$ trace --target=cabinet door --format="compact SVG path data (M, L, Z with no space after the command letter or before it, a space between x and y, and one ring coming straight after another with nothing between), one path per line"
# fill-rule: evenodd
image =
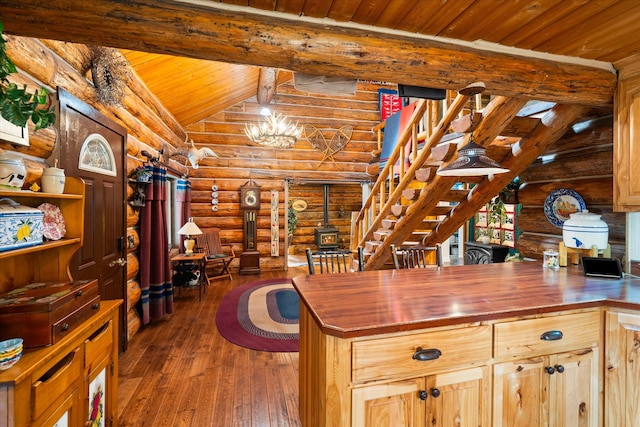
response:
M544 371L546 357L535 358L497 364L494 367L493 427L517 427L548 426L545 415L548 411L548 375Z
M624 313L608 312L607 317L607 324L605 341L607 346L605 366L605 426L629 427L640 426L640 406L634 402L640 402L640 385L637 380L640 376L640 352L640 315Z
M396 382L388 384L364 387L352 391L352 426L367 427L417 427L425 425L425 401L420 399L420 392L425 389L425 382L424 378Z
M112 377L110 372L111 362L110 357L106 357L101 363L97 364L95 368L87 378L85 382L85 403L84 421L86 426L99 427L110 426L113 419L115 410L113 404Z
M489 427L489 414L487 405L488 399L488 367L479 367L448 373L435 375L427 377L425 390L427 396L426 415L427 425L433 427L477 427L484 426Z
M555 371L550 377L551 382L550 386L552 399L550 401L551 413L551 427L577 426L598 427L600 385L598 365L599 356L598 349L586 349L574 352L570 352L550 357L550 365Z

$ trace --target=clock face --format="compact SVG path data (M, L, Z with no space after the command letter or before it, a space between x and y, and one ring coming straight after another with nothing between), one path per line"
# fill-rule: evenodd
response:
M247 190L244 196L244 204L248 206L255 206L257 203L257 198L256 194L254 190Z
M248 188L241 188L241 208L246 209L258 209L260 204L260 199L259 201L260 194L259 190L255 187Z

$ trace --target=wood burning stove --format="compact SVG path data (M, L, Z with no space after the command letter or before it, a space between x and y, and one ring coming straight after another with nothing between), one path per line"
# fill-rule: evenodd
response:
M324 215L324 220L323 227L319 227L315 229L315 240L316 244L320 250L333 249L337 249L339 245L339 230L329 224L329 184L324 184L324 207L323 211Z

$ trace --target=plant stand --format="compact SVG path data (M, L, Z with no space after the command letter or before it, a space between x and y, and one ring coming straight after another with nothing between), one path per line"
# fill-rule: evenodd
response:
M572 264L576 265L580 262L579 256L580 254L589 256L594 257L598 257L600 253L606 258L611 258L611 247L609 243L605 249L599 250L595 245L590 248L574 248L566 247L564 243L560 241L558 250L559 258L559 266L563 267L567 266L568 255L570 255Z

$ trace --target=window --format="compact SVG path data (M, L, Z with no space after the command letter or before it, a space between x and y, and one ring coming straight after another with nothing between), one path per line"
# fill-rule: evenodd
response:
M83 143L80 151L78 169L106 175L113 176L117 176L116 164L114 155L108 142L102 135L94 133L88 136Z

